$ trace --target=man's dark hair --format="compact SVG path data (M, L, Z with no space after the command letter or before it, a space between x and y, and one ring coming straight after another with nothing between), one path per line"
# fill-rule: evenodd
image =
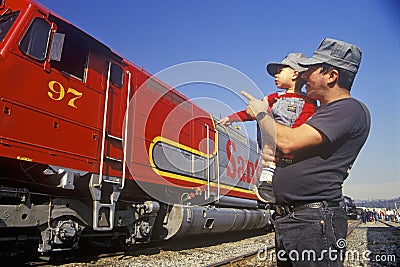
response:
M336 69L337 70L339 74L338 83L339 86L346 89L350 91L355 78L356 74L347 70L337 67L330 65L326 63L324 63L320 65L322 68L321 73L325 74L330 71L334 69Z

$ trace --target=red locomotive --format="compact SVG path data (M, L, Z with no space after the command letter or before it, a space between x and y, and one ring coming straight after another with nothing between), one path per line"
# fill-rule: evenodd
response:
M188 98L115 53L106 46L37 2L29 0L1 0L0 7L0 243L16 247L27 242L35 245L40 253L77 248L81 238L111 237L132 244L180 236L264 228L269 223L269 211L257 199L252 190L261 168L260 156L256 144L230 128L216 127L212 116L191 102Z

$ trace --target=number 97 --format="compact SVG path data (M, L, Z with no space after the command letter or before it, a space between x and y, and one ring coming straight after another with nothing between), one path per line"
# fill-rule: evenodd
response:
M62 84L56 81L50 81L48 85L50 90L50 91L47 92L47 95L53 100L57 101L61 101L65 96L65 90ZM76 90L72 88L68 88L67 93L68 94L69 93L75 96L76 97L71 97L69 101L68 100L68 105L72 107L77 108L76 104L75 106L75 101L81 97L82 97L83 93L79 92Z

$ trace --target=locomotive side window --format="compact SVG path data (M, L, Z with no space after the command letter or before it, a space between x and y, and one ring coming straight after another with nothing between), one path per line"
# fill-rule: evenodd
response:
M166 143L161 142L157 142L153 148L153 159L154 163L158 169L165 171L182 175L194 177L199 178L207 178L208 174L208 168L210 168L210 180L215 180L215 158L210 159L210 164L211 165L207 166L208 162L207 158L176 147Z
M71 24L64 21L50 14L48 18L50 21L55 23L57 27L57 32L59 36L63 36L60 40L59 48L62 50L57 52L57 57L50 58L51 67L65 74L80 80L86 83L86 79L90 49L93 49L93 39L87 35L82 31Z
M8 32L18 16L20 12L18 10L17 12L9 13L1 16L0 19L0 42L3 41L5 36Z
M22 39L19 46L22 52L33 57L34 58L41 61L45 59L46 57L51 28L47 22L40 18L36 18L32 23Z
M85 81L87 64L89 52L89 49L86 44L86 40L85 40L74 34L74 32L69 32L61 27L59 26L58 32L66 35L65 36L61 58L59 61L51 61L52 67L60 71L70 75L82 81Z
M120 88L123 86L123 81L124 75L123 77L123 72L122 68L119 65L113 64L111 66L111 78L110 76L111 83Z
M191 154L188 152L165 143L161 142L157 142L153 149L153 158L154 162L158 169L187 176L192 176L192 163Z

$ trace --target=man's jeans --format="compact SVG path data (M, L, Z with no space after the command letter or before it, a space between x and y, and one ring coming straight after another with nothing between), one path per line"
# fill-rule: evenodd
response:
M347 228L347 216L342 206L336 207L308 208L296 211L290 212L284 216L276 215L275 228L276 233L275 240L277 261L279 266L343 266L343 261L345 256Z

